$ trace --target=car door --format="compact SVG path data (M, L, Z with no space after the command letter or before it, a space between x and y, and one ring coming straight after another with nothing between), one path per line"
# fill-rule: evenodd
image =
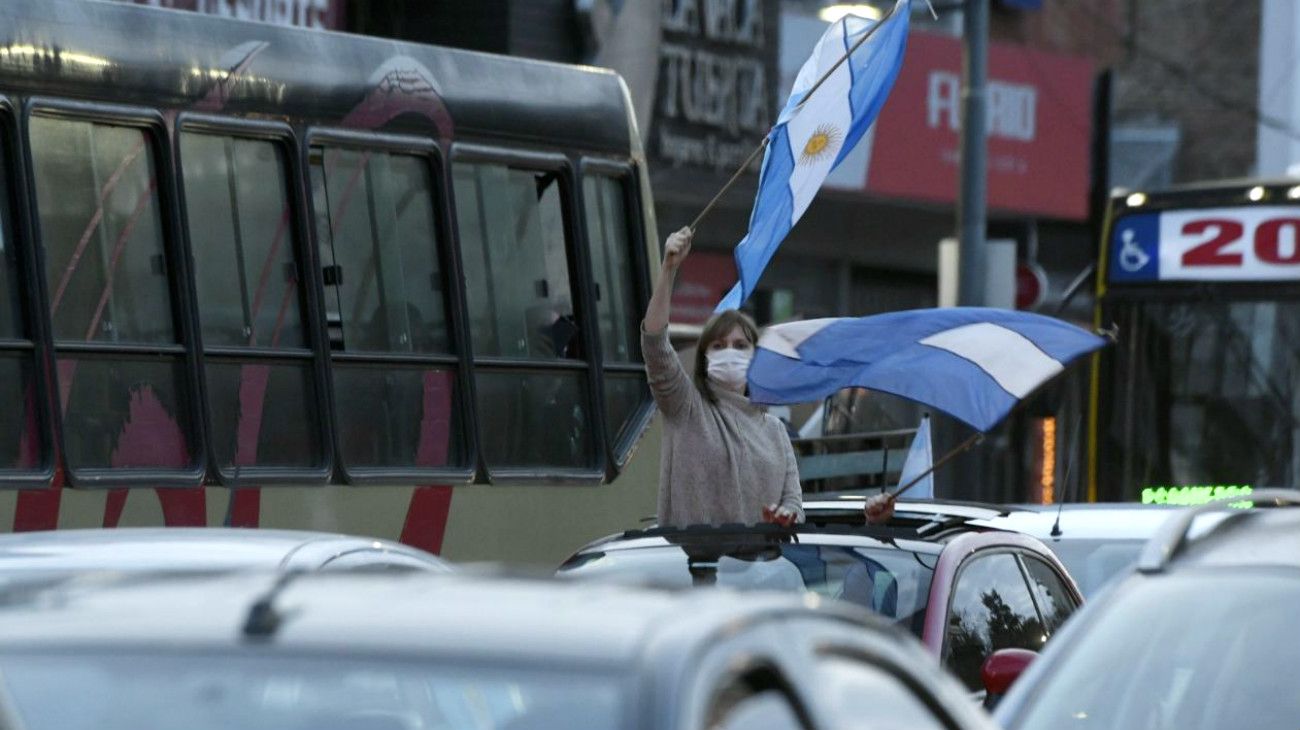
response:
M794 689L793 677L797 674L798 665L788 648L788 639L768 620L747 625L739 625L733 633L712 639L697 660L680 664L665 684L678 684L682 692L658 696L657 703L671 708L668 726L688 730L824 730L812 725L809 698L799 695Z
M828 730L968 730L991 727L952 678L940 671L924 648L913 639L875 621L853 626L842 621L797 619L786 633L792 637L790 651L804 655L804 667L798 675L799 689L812 698L818 727Z
M957 571L947 610L945 636L941 655L943 665L959 678L970 692L983 692L983 685L980 670L985 659L996 650L1016 647L1039 652L1049 633L1040 614L1016 552L1004 549L978 551L965 560Z

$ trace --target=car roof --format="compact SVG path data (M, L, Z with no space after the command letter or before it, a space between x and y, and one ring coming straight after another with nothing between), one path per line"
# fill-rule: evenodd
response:
M767 544L806 544L906 550L931 555L942 551L946 537L928 537L912 529L884 526L798 523L788 527L769 525L696 525L680 528L654 528L627 531L597 540L581 548L575 555L605 552L691 546L709 548L742 550Z
M73 529L0 534L0 573L31 570L48 571L123 570L218 570L251 569L271 570L290 567L316 568L343 554L363 550L398 553L419 558L434 567L446 564L435 556L400 544L378 539L321 532L238 528L157 528Z
M1018 506L1004 514L978 521L976 523L998 529L1017 531L1043 539L1068 540L1129 540L1140 541L1149 538L1171 515L1176 508L1159 505L1147 505L1116 503L1067 505L1059 510L1054 506Z
M1174 567L1182 565L1201 566L1279 566L1300 568L1300 508L1245 510L1230 514L1198 537L1189 540L1183 552L1175 558Z
M729 591L658 591L562 581L488 579L476 576L414 572L393 574L336 573L259 574L244 573L83 575L0 594L0 644L10 651L73 648L115 650L124 648L219 649L259 643L290 651L402 654L525 661L613 664L630 662L646 644L664 633L725 631L761 617L809 610L803 597L779 594L740 594ZM264 640L243 635L250 609L279 582L286 581L273 600L280 627ZM856 624L885 625L863 612L825 603L820 612Z

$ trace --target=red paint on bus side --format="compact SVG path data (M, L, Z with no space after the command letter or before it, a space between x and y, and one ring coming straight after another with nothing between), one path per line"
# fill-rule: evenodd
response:
M241 488L232 490L231 500L228 518L228 526L235 527L255 528L259 526L260 516L260 488Z
M447 486L427 486L414 489L400 538L400 542L419 548L431 553L439 555L445 535L453 489Z

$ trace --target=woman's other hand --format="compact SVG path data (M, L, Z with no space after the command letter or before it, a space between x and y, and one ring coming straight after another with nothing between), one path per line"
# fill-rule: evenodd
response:
M895 500L893 494L883 493L872 497L867 500L864 507L864 513L868 524L882 524L887 522L894 516Z
M665 250L663 264L664 268L675 271L689 253L692 245L693 233L689 227L684 227L669 236L665 243Z
M782 527L788 527L795 523L796 517L796 513L791 509L774 504L763 507L762 515L764 522L775 524Z

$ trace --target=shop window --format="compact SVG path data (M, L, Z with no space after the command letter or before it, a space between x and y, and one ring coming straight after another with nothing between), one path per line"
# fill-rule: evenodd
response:
M271 141L186 132L181 137L184 190L204 352L210 438L218 466L228 479L246 467L313 468L323 463L321 417L302 305L299 250L289 199L288 168L283 147Z
M185 357L172 305L172 265L165 247L156 160L148 132L139 128L36 115L29 126L50 319L52 323L66 460L73 473L83 469L144 468L159 470L187 469L196 463Z
M455 199L473 353L476 361L476 392L483 454L489 466L545 471L549 468L590 469L596 465L587 369L579 362L586 359L580 323L576 316L569 264L572 250L565 213L567 177L561 173L485 163L457 163L454 167Z
M320 247L331 350L335 408L340 455L350 475L396 469L419 473L466 465L467 459L459 401L456 359L448 325L445 276L439 249L439 223L435 206L437 191L427 157L381 150L328 145L312 147L311 166L317 236Z

